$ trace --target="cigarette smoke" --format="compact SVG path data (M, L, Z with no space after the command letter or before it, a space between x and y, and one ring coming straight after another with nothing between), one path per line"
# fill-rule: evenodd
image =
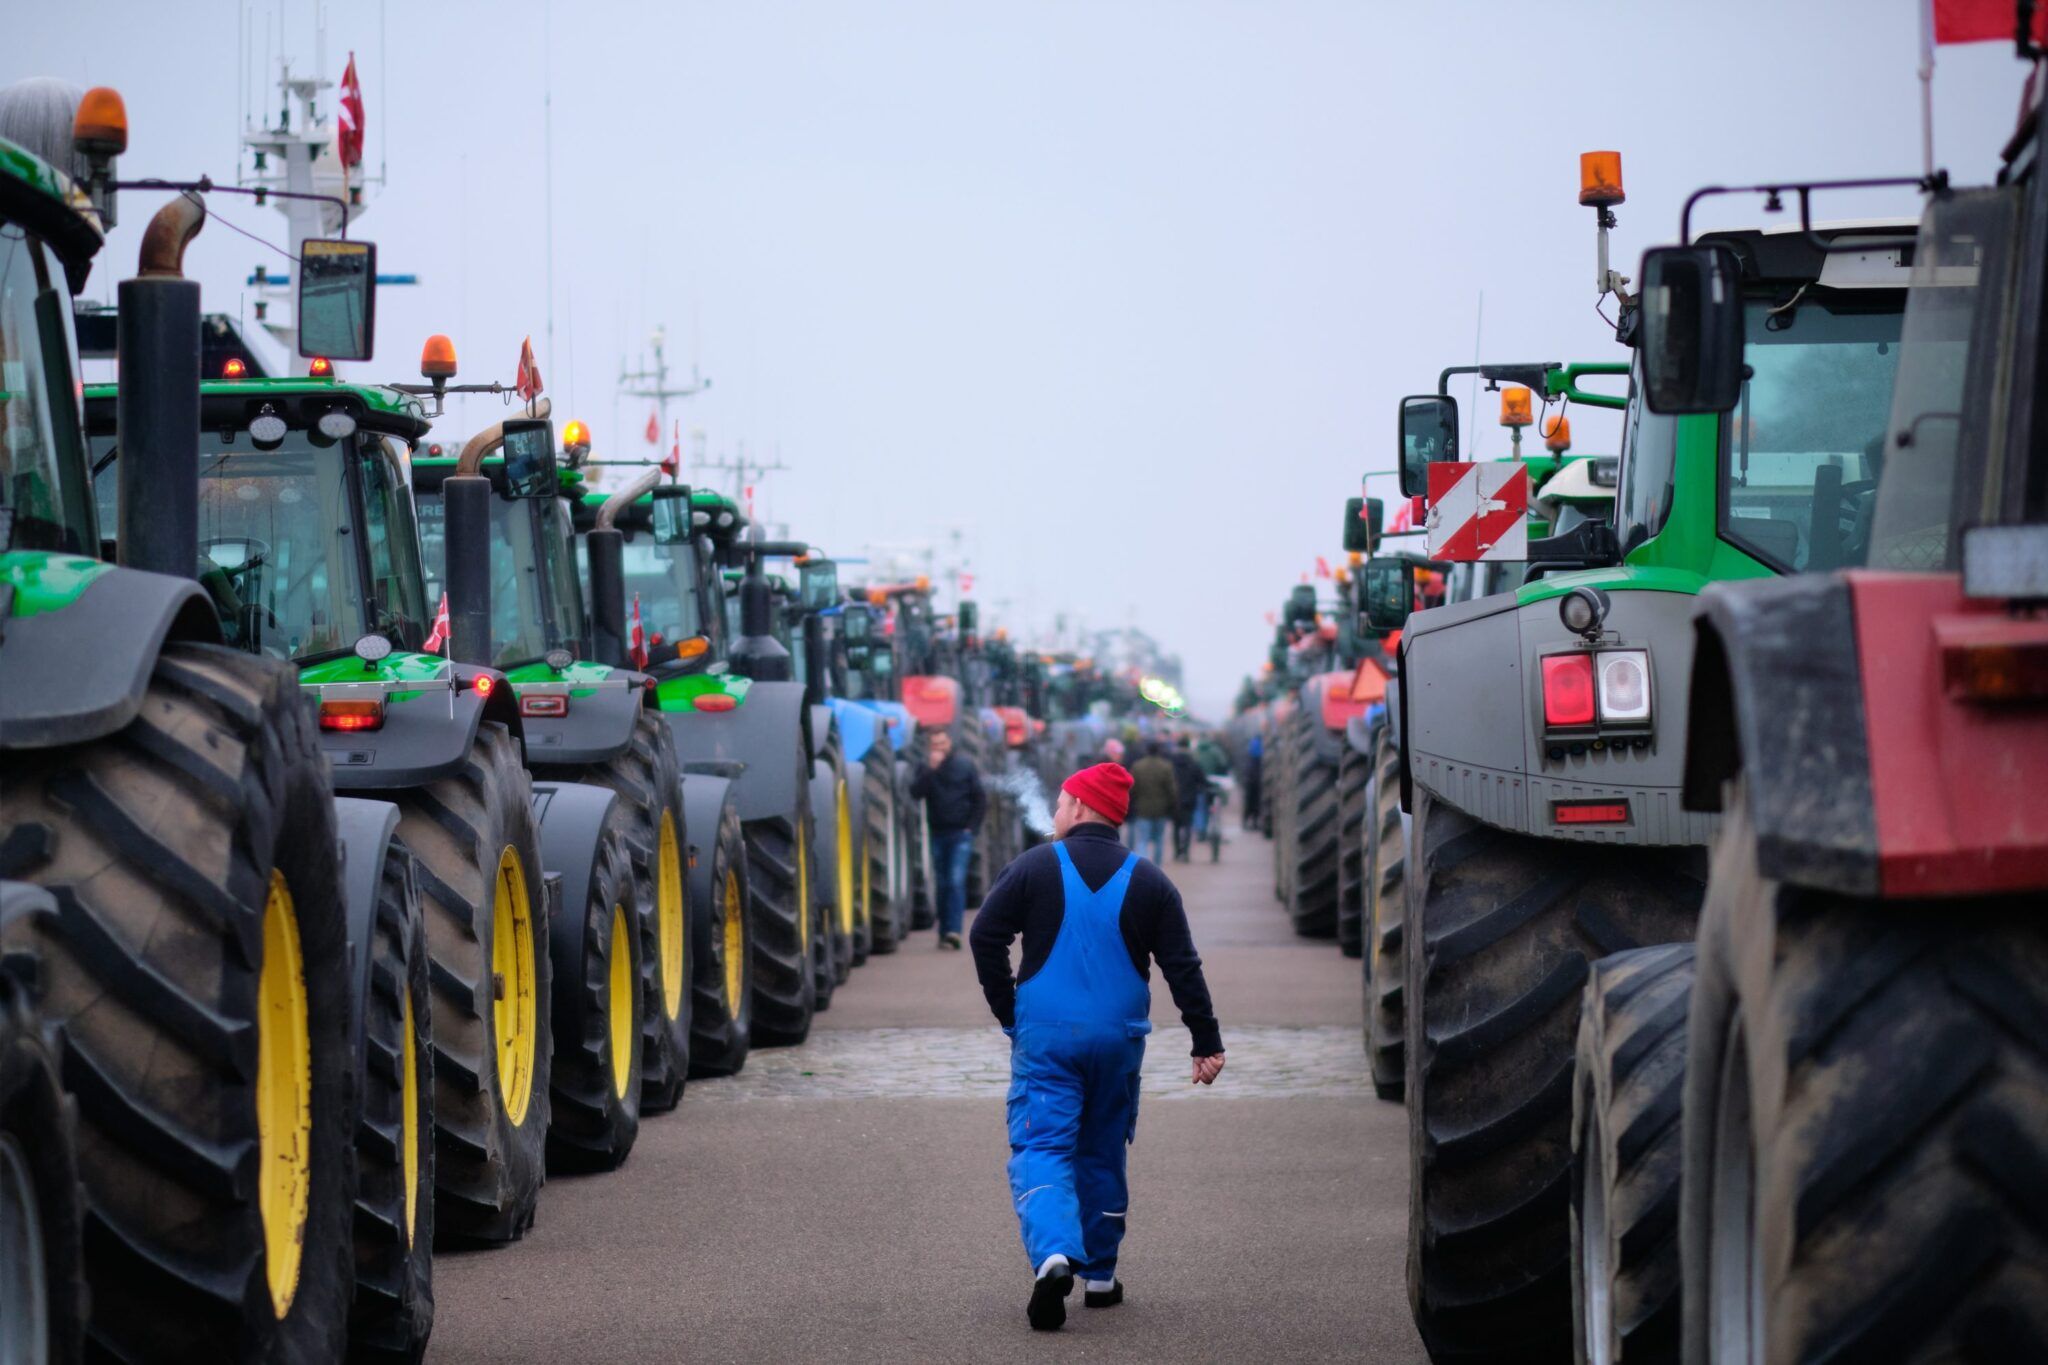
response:
M995 778L995 784L1017 802L1021 818L1028 829L1040 838L1050 838L1055 830L1052 815L1039 776L1028 768L1019 766L1010 768Z

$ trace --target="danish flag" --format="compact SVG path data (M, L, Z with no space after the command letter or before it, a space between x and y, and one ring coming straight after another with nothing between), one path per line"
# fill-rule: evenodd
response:
M523 339L515 380L515 390L519 397L531 404L543 391L543 381L535 360L530 337Z
M440 653L448 642L451 631L447 593L444 591L440 598L432 628L423 642L422 647L423 652L432 653Z
M1433 559L1456 561L1517 561L1527 559L1528 476L1526 467L1517 461L1439 462L1429 465L1429 504L1426 516L1428 555Z
M345 169L362 163L365 126L365 111L361 87L356 71L354 55L351 51L342 80L337 113L337 141L340 160Z
M631 621L629 633L629 650L636 668L643 670L648 666L650 656L642 621L639 593L635 593L632 602Z
M659 446L659 433L657 417L654 412L650 412L645 431L646 444Z

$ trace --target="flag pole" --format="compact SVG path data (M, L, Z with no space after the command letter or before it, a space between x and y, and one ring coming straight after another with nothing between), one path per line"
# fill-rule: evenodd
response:
M1920 7L1921 31L1921 58L1918 70L1920 85L1923 156L1923 174L1930 179L1934 174L1933 112L1932 89L1935 55L1933 8L1934 0L1924 0Z

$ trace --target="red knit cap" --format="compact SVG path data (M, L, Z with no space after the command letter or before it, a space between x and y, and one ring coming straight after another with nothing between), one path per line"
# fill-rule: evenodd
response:
M1101 763L1076 772L1061 785L1063 790L1117 826L1125 822L1133 779L1129 771L1118 763Z

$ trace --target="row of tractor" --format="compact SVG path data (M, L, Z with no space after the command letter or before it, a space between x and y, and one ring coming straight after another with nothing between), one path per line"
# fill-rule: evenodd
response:
M1367 1061L1377 1093L1410 1111L1408 1291L1421 1341L1436 1360L1726 1361L2036 1359L2048 1345L2048 800L2048 175L2042 172L2044 55L2022 43L2034 79L1996 184L1963 190L1938 177L1703 190L1688 200L1677 245L1648 251L1632 284L1606 264L1622 184L1617 153L1582 157L1580 202L1598 217L1600 292L1614 303L1619 362L1477 366L1516 428L1537 404L1617 408L1622 434L1615 457L1463 461L1453 375L1399 405L1400 525L1381 530L1378 499L1350 501L1334 603L1304 583L1283 604L1266 670L1245 684L1230 733L1275 851L1275 889L1297 928L1363 956ZM1833 189L1918 185L1920 222L1818 223L1813 205ZM1691 232L1699 200L1737 193L1795 221L1761 230Z
M734 501L649 467L623 487L596 488L588 429L556 425L534 384L502 420L459 441L436 434L447 396L509 388L460 382L450 339L428 339L416 384L343 381L334 362L369 359L376 271L367 243L308 241L300 261L299 338L324 348L302 377L261 377L240 357L202 375L200 286L182 277L183 249L206 220L202 194L181 191L151 219L137 276L118 285L119 384L84 386L72 314L114 216L127 113L112 90L87 91L57 146L0 141L0 1240L0 1360L419 1360L434 1325L434 1250L510 1243L533 1227L550 1173L611 1170L628 1158L644 1120L676 1108L692 1079L738 1073L753 1047L798 1045L856 966L933 922L926 818L908 788L932 730L950 728L994 793L976 867L998 867L1041 827L1035 763L1056 690L1089 670L981 638L972 603L939 616L927 581L842 589L834 562L805 542L765 540Z

